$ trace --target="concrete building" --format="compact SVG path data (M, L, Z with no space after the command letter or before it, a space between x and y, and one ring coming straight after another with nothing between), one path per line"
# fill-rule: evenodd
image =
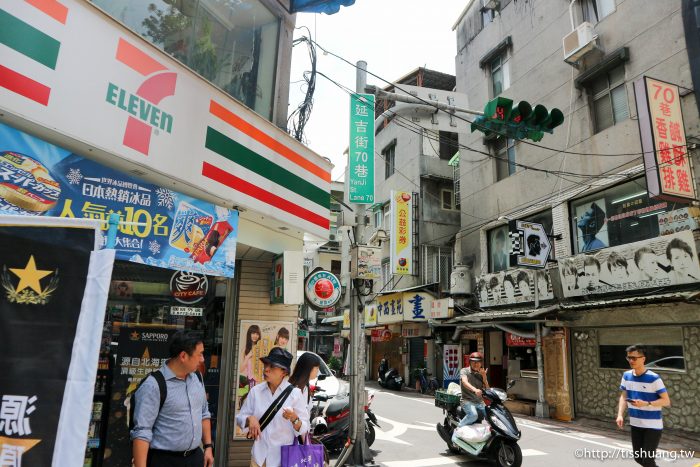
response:
M697 162L698 118L680 0L652 2L613 0L536 1L532 2L471 0L455 25L457 42L456 91L467 94L469 108L480 109L497 95L562 110L566 121L538 143L501 137L485 138L484 133L460 134L461 228L456 241L456 260L473 268L475 290L472 313L456 320L469 327L485 329L484 346L496 386L517 378L512 393L525 400L537 398L537 375L532 338L535 323L544 324L545 394L553 417L568 419L575 416L614 418L626 346L640 341L650 349L647 361L665 380L673 400L692 400L690 390L700 381L699 352L689 341L700 331L700 315L693 290L697 290L698 276L675 279L669 234L683 229L698 233L690 196L672 201L651 197L645 175L642 141L650 111L635 102L635 82L646 76L678 86L678 94L670 87L667 102L676 100L677 109L653 118L657 143L665 138L666 125L675 122L676 138L669 139L678 151L679 163ZM538 275L511 267L508 252L508 218L539 222L552 237L554 262ZM664 411L666 427L698 433L698 412L685 410L680 404ZM668 156L661 169L677 186L680 174L661 145L656 147L657 157ZM693 234L681 232L685 243L695 272L698 261ZM656 277L644 276L644 248L661 271ZM679 214L691 220L668 229L662 226ZM539 309L534 309L534 282L539 283ZM698 181L689 176L686 189ZM684 126L679 129L680 112L681 108Z

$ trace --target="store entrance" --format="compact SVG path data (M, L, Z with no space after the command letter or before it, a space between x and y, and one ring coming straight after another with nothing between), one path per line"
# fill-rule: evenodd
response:
M128 429L128 407L130 396L142 378L163 365L168 357L168 339L178 330L188 330L201 334L205 348L205 362L199 369L203 377L212 416L212 437L216 432L224 322L226 280L213 277L122 261L116 261L114 267L103 331L93 405L93 414L89 432L85 466L131 467L131 453Z

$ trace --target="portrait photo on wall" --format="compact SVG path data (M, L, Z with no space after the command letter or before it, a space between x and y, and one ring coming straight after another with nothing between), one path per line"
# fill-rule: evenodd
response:
M612 248L589 255L583 254L559 260L559 268L564 296L568 297L680 285L700 282L700 266L692 232L685 231Z
M537 289L539 294L538 299L542 301L554 298L551 283L550 272L546 270L539 271L524 269L513 269L503 272L482 275L477 282L477 291L479 299L479 304L481 308L495 306L534 302L535 288L535 275L537 275Z
M577 242L578 252L586 252L608 247L609 243L606 219L606 200L602 198L576 207L575 212L575 218L577 234Z

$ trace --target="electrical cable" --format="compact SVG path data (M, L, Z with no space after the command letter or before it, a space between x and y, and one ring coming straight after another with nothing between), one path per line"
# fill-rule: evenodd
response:
M303 79L307 85L306 93L304 99L294 111L289 116L287 121L288 131L297 141L303 142L304 138L304 129L310 118L313 107L313 97L315 92L317 57L315 45L309 38L303 36L291 42L293 47L304 42L307 43L308 50L311 67L310 71L304 72ZM305 28L311 37L310 30L305 26L297 29Z

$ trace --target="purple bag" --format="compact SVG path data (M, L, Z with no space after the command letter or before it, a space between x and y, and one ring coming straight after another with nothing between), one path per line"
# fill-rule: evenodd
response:
M281 467L324 467L324 446L321 444L311 444L308 436L306 436L304 444L300 444L297 437L294 438L294 444L290 445L281 446Z

